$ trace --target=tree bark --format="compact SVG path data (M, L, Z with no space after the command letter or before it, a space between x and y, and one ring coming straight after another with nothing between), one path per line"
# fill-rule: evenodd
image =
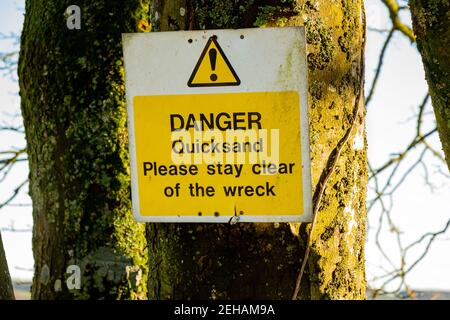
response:
M75 2L81 8L81 30L69 30L66 24L68 16L65 9L72 3L60 0L27 0L19 63L19 78L22 112L25 126L30 173L30 194L33 201L33 249L35 264L35 273L32 286L32 299L146 299L146 280L147 272L145 226L135 223L131 214L130 186L121 42L121 33L147 30L149 5L145 0L114 1L98 0L80 0ZM74 274L66 270L71 264L81 267L81 289L67 285Z
M262 26L306 26L308 47L310 126L313 190L317 196L333 156L347 133L351 130L349 138L328 181L312 235L311 255L308 263L307 274L301 285L300 299L364 299L366 286L364 263L365 222L366 216L365 198L367 179L366 143L364 122L365 112L362 100L364 45L364 14L363 1L340 0L306 1L233 1L205 0L175 1L169 6L164 1L154 0L152 4L153 25L157 31L188 29L232 28ZM241 223L236 225L216 224L149 224L147 230L149 249L149 299L290 299L304 254L307 235L311 228L310 224L259 224Z
M10 276L9 272L6 258L3 246L1 234L0 235L0 300L14 300L14 293Z
M416 35L417 46L421 54L435 115L440 138L448 167L450 171L450 49L450 2L446 0L412 0L409 2L411 10L414 31Z

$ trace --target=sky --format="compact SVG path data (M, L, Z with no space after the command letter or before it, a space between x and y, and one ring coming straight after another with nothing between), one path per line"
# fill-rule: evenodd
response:
M20 230L20 232L14 232L2 231L2 236L11 275L17 281L27 280L32 277L33 263L31 244L31 234L30 230L32 225L31 207L27 206L25 207L6 207L0 210L0 228L15 229ZM20 100L18 96L18 84L8 76L0 75L0 125L5 123L15 125L21 125L22 121L20 115ZM17 10L24 7L24 1L6 0L0 0L0 33L20 33L23 20L23 10ZM12 191L18 183L26 180L28 173L28 169L26 161L18 164L10 174L7 179L0 184L0 202L10 196ZM24 147L26 143L23 135L10 132L0 132L0 150ZM27 194L27 190L25 188L20 195L15 203L30 204L31 202ZM0 52L10 51L12 43L9 41L0 41Z
M427 90L421 59L415 47L403 36L396 34L393 41L388 49L383 70L375 94L367 112L367 135L369 160L374 167L381 165L390 157L404 148L415 135L414 115ZM446 169L432 157L427 157L425 161L430 169L430 180L436 187L432 190L425 182L423 169L415 170L396 193L392 214L392 221L401 229L403 242L407 244L426 232L440 230L450 217L448 202L450 191L450 180L437 172L437 168ZM32 278L33 262L31 244L32 211L30 206L11 206L0 209L0 227L11 274L16 282L27 281ZM415 289L450 290L450 239L450 231L434 243L425 259L407 276L408 285ZM17 82L8 77L0 76L0 123L21 124ZM369 213L369 228L366 248L367 276L369 280L381 272L380 265L384 268L389 267L378 252L374 241L375 229L379 216L379 207L375 206ZM23 20L23 0L0 0L0 32L5 33L13 32L20 33ZM367 93L377 62L378 56L386 34L369 31L366 50L366 89ZM383 29L390 25L386 10L379 0L366 0L366 8L368 24L371 28ZM0 186L0 202L6 198L17 184L25 180L28 174L27 164L21 162ZM8 148L26 146L23 134L1 132L0 137L0 151ZM379 238L395 264L400 262L393 235L389 230L384 230ZM434 125L432 110L430 103L426 107L425 128L432 129ZM31 204L27 191L23 190L14 203ZM11 49L11 43L0 39L0 52ZM407 256L407 261L413 261L422 252L418 250ZM436 134L431 141L433 146L440 151L440 143ZM372 198L374 194L369 185L368 199ZM410 164L416 159L412 156L405 164ZM408 16L402 16L404 22L410 21ZM16 232L7 231L14 227Z
M404 149L415 135L415 116L418 111L418 106L427 92L427 86L420 56L415 46L401 34L397 33L387 51L384 66L372 102L368 105L367 121L368 157L374 168L382 164L391 156ZM414 170L396 194L392 214L393 221L403 233L403 240L406 245L426 232L441 230L450 217L450 210L448 206L448 199L450 195L450 184L448 179L437 173L433 173L433 169L438 166L443 170L447 169L431 157L427 157L425 161L430 169L430 179L436 187L433 191L425 182L423 169ZM449 231L434 243L425 259L406 277L411 288L450 290L450 256L446 253L450 252ZM368 31L366 54L366 92L368 92L376 67L378 56L386 34ZM369 28L384 29L389 25L387 10L381 5L379 0L367 0L366 7ZM373 274L379 274L379 269L375 266L382 261L374 245L374 230L370 228L366 250L368 278ZM385 248L395 257L395 242L392 233L384 232L380 238ZM431 105L429 102L425 110L427 114L423 131L427 132L435 126ZM369 225L376 225L379 208L374 208L369 214ZM431 140L436 149L442 149L436 133ZM422 251L418 250L407 257L407 261L414 261ZM404 14L402 21L410 23L410 17ZM413 163L414 157L405 161L409 164ZM368 198L374 197L369 188Z

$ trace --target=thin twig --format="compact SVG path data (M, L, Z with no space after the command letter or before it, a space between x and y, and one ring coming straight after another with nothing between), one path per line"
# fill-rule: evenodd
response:
M9 205L10 201L11 203L19 193L22 188L28 183L28 179L27 179L17 186L13 191L12 195L6 200L2 203L0 203L0 209L1 209L5 206Z
M366 107L370 102L374 93L377 82L380 74L381 74L381 70L383 65L384 58L387 51L388 44L389 44L391 40L395 30L395 28L392 28L389 32L389 33L384 43L381 51L379 57L378 63L370 91L365 101Z

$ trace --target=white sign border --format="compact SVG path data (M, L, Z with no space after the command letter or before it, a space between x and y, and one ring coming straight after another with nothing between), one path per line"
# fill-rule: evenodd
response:
M296 65L297 73L291 71L291 76L296 77L295 81L277 82L273 88L266 88L266 92L297 91L300 97L300 116L302 161L303 215L239 215L235 221L242 222L312 222L312 191L309 140L308 93L305 27L290 27L286 28L263 28L224 30L185 31L142 33L122 34L124 57L128 132L130 159L131 181L132 211L135 219L140 222L193 223L229 223L235 216L224 215L214 216L183 215L161 216L145 216L140 214L137 162L136 158L133 101L133 96L170 95L176 95L169 91L163 84L173 84L167 81L152 82L152 86L148 86L148 80L155 77L161 80L155 73L149 72L148 78L132 80L132 76L139 72L145 73L152 61L147 61L147 66L141 67L142 57L149 43L159 43L170 36L186 41L199 42L197 46L199 52L194 54L197 58L187 64L190 72L179 72L186 75L186 79L182 79L186 90L176 90L178 94L189 94L239 92L265 92L260 90L252 90L251 86L247 87L239 71L239 60L234 57L231 50L227 50L228 45L222 38L231 38L250 39L256 34L261 38L262 33L269 32L275 33L274 38L278 40L287 39L296 44L290 53L292 59L284 64ZM205 87L193 88L187 86L187 82L206 42L212 35L217 35L222 47L241 80L241 86L219 87ZM287 66L282 63L278 67L280 71ZM275 51L272 55L276 57L277 53ZM142 83L147 83L144 89ZM283 88L276 88L277 84ZM282 59L286 59L286 53ZM175 55L180 52L174 51ZM205 38L205 41L198 41ZM169 41L177 41L173 39Z

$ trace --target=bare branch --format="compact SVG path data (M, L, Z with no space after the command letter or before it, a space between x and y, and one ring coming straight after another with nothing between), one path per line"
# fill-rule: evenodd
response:
M11 196L2 203L0 203L0 209L1 209L5 206L9 205L18 195L21 189L28 183L28 179L27 179L17 186L13 191Z
M433 239L442 234L446 233L450 226L450 219L449 219L446 224L444 228L439 231L435 232L428 232L423 235L418 239L410 244L404 249L407 250L408 250L415 246L419 244L428 237L432 237L430 238Z
M437 128L434 128L434 129L423 135L416 136L403 152L399 153L396 157L392 158L379 168L375 170L371 177L368 179L372 179L373 176L379 174L393 164L400 161L407 155L408 151L409 151L414 148L417 144L421 143L427 138L433 134L437 132Z
M377 82L382 68L383 62L387 49L388 45L390 42L394 33L395 29L393 27L389 32L389 33L384 43L381 51L379 57L378 63L373 81L368 95L365 101L366 107L370 102L374 93Z
M401 9L397 1L395 0L381 0L385 5L387 8L389 12L390 18L392 22L394 28L404 34L405 36L409 38L411 42L415 42L415 36L411 28L409 27L401 21L398 15L398 14Z
M0 232L8 232L21 233L25 233L30 232L33 230L30 228L23 229L11 228L0 228Z
M23 127L19 126L0 126L0 131L9 131L16 132L22 134L24 134L25 133Z

